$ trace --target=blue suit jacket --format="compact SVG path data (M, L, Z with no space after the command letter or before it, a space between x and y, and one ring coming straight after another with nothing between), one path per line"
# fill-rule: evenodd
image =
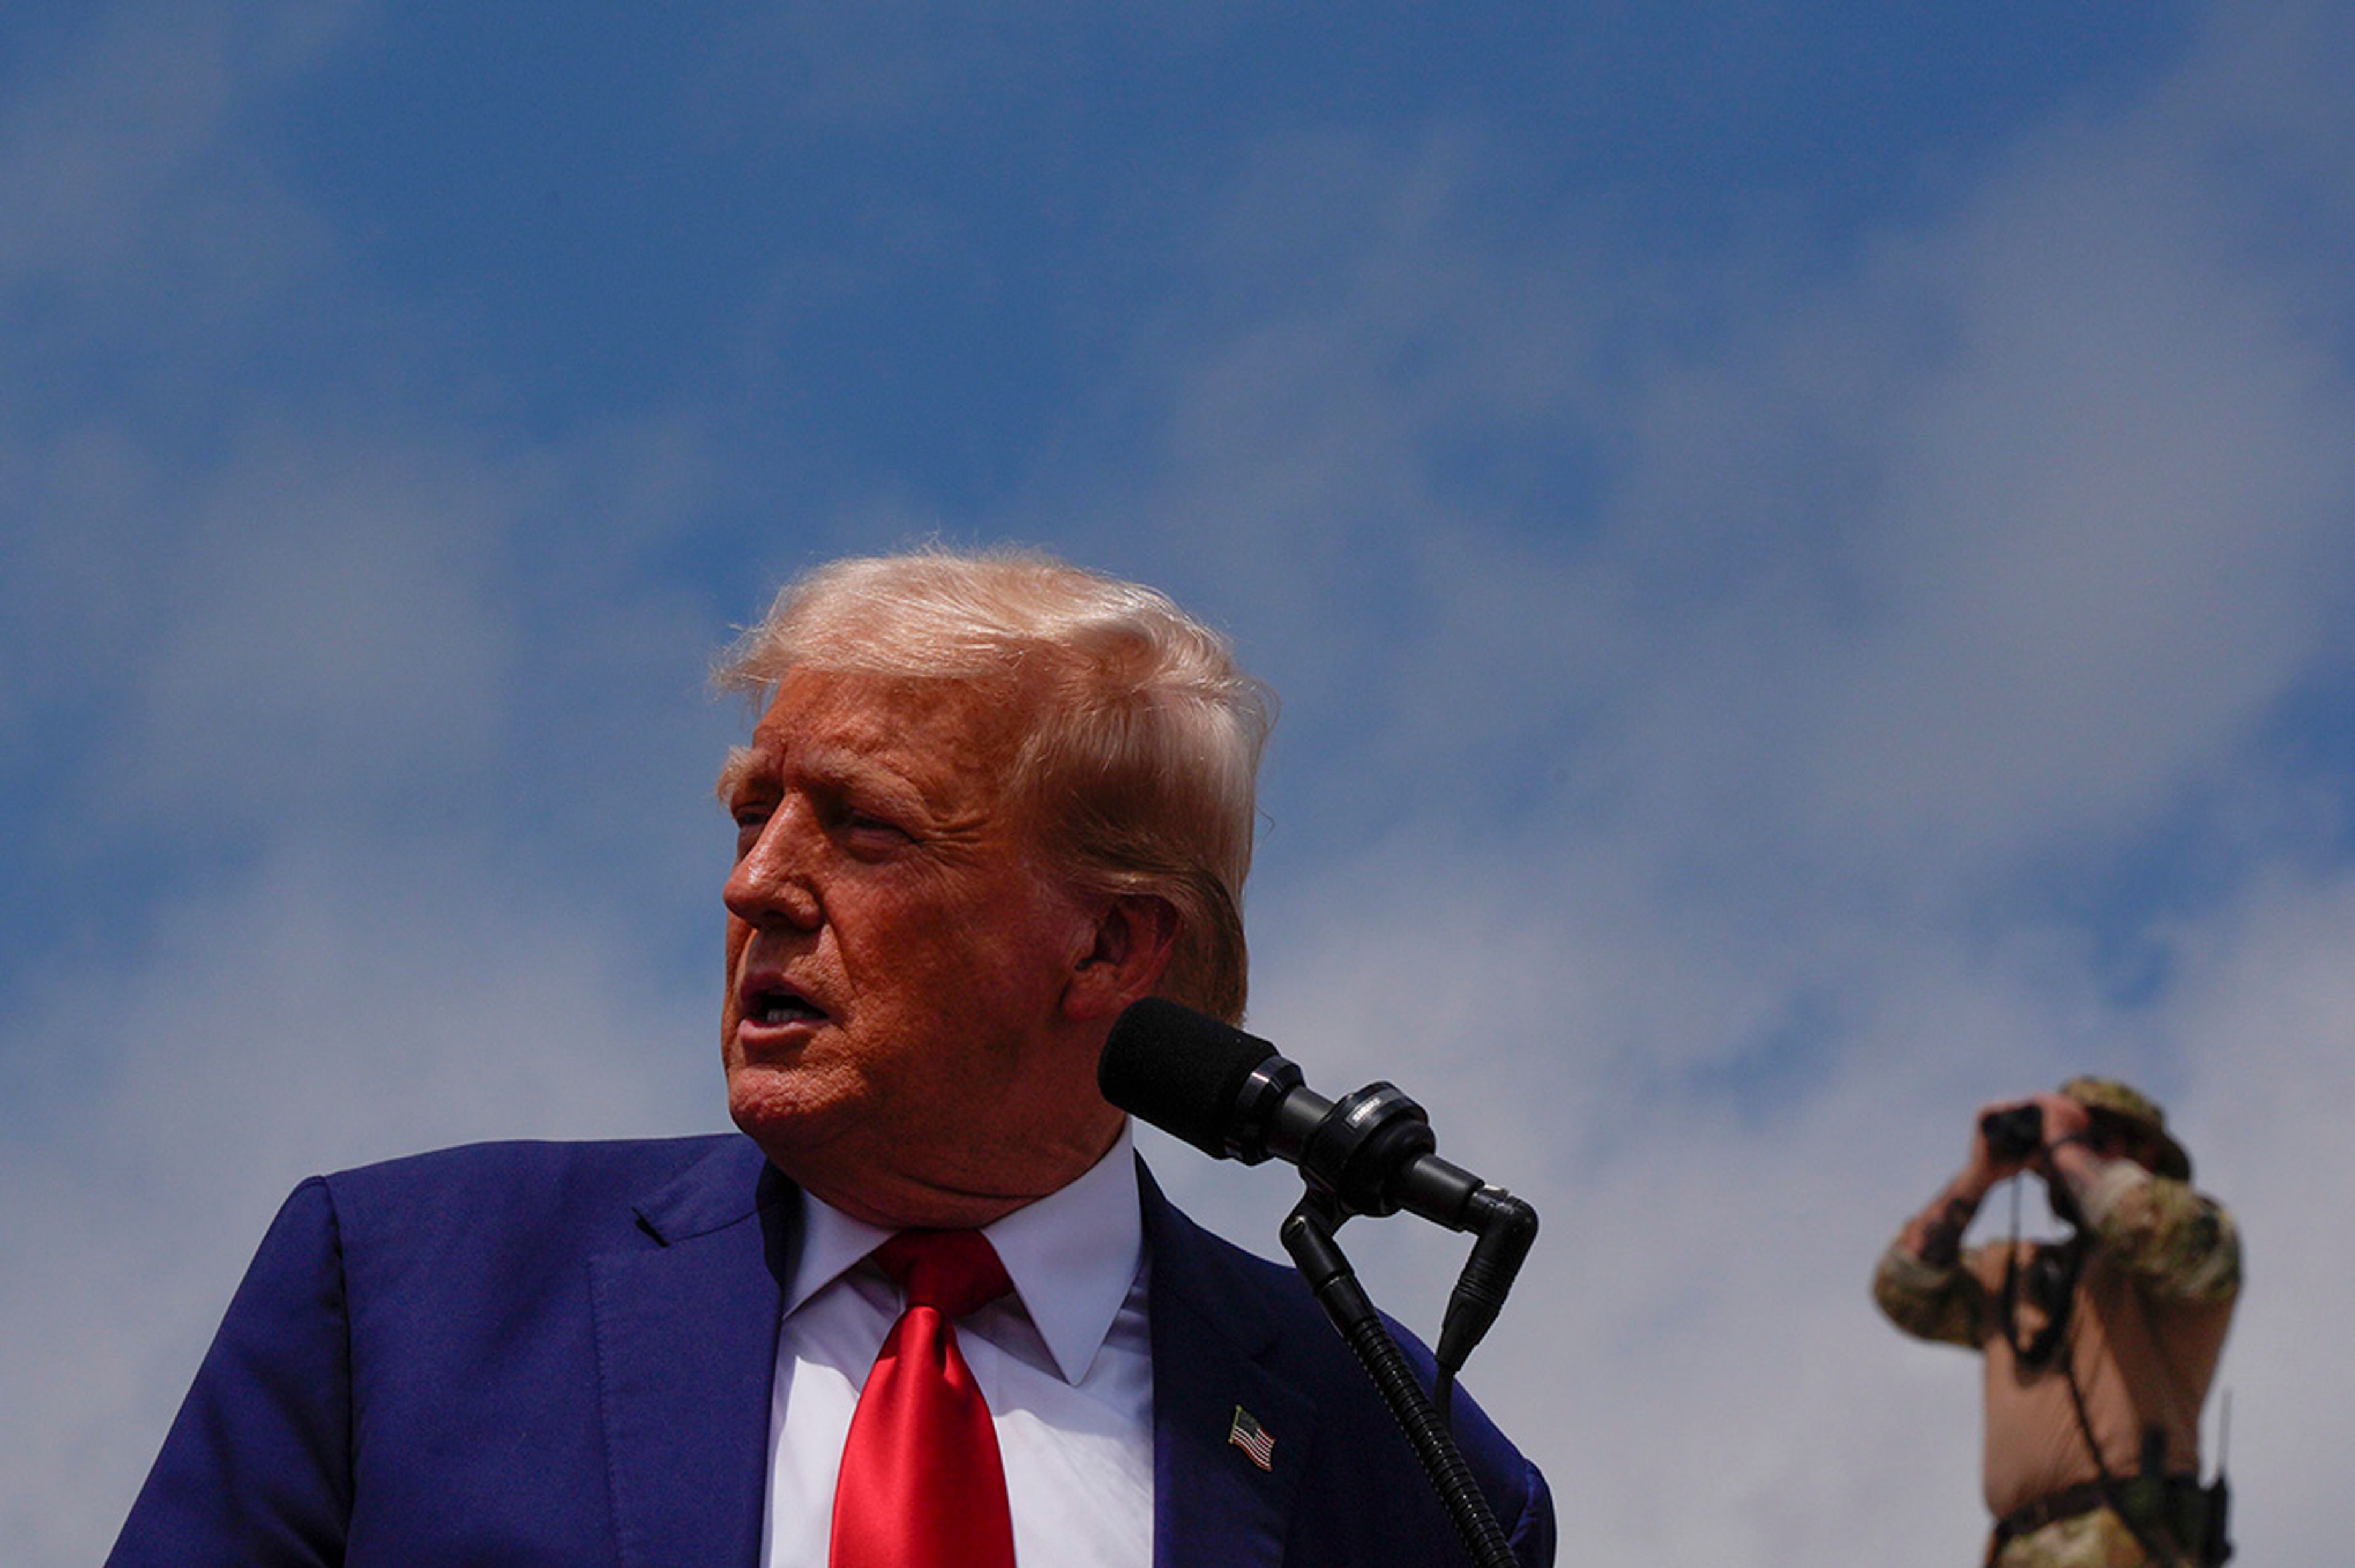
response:
M475 1146L310 1179L293 1194L262 1242L109 1562L118 1565L369 1565L709 1564L751 1568L759 1560L781 1288L795 1247L790 1184L741 1136L650 1141ZM1152 1267L1156 1564L1449 1564L1465 1559L1418 1464L1348 1349L1294 1275L1204 1232L1167 1203L1146 1177L1143 1201ZM1554 1521L1543 1478L1464 1400L1456 1422L1466 1456L1524 1564L1551 1562ZM1273 1468L1263 1472L1227 1439L1239 1405L1275 1437Z

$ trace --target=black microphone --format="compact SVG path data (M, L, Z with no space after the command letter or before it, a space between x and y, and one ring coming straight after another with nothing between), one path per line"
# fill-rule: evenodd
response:
M1099 1061L1098 1085L1108 1102L1213 1156L1257 1165L1273 1156L1297 1166L1310 1183L1330 1194L1346 1213L1381 1217L1403 1210L1477 1238L1437 1350L1443 1366L1457 1366L1493 1320L1538 1230L1537 1214L1524 1200L1435 1155L1436 1139L1423 1108L1386 1081L1373 1083L1335 1103L1306 1088L1301 1070L1263 1040L1167 1000L1149 997L1130 1006L1114 1023Z

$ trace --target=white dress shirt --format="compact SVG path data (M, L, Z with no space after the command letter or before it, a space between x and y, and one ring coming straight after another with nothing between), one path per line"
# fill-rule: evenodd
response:
M1017 1562L1020 1568L1151 1568L1153 1520L1152 1367L1146 1313L1146 1275L1132 1136L1125 1126L1112 1151L1075 1182L986 1227L1015 1291L957 1322L958 1344L990 1409L1007 1477ZM763 1540L762 1568L826 1568L836 1477L858 1393L903 1303L899 1289L867 1255L892 1232L866 1225L803 1193L798 1257L786 1297L773 1391L769 1493Z

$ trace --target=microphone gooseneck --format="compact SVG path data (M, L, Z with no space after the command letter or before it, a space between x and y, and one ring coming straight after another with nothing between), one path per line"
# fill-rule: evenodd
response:
M1472 1559L1483 1568L1511 1568L1511 1549L1452 1436L1451 1401L1455 1373L1495 1320L1539 1228L1530 1205L1436 1155L1436 1139L1423 1108L1389 1083L1376 1082L1333 1102L1306 1088L1303 1072L1265 1040L1170 1001L1149 999L1134 1004L1116 1020L1099 1061L1098 1086L1109 1102L1210 1155L1255 1165L1275 1157L1300 1168L1306 1189L1280 1230L1281 1240L1327 1317L1354 1350L1409 1441ZM1403 1210L1477 1238L1442 1320L1433 1390L1427 1395L1334 1240L1334 1232L1352 1215L1384 1216Z
M1539 1228L1536 1211L1522 1200L1440 1157L1424 1109L1388 1082L1377 1082L1333 1102L1306 1087L1303 1072L1269 1041L1167 999L1148 998L1130 1006L1114 1026L1099 1061L1098 1085L1109 1102L1214 1157L1256 1165L1274 1157L1298 1167L1312 1188L1331 1195L1341 1215L1385 1216L1402 1210L1478 1239L1446 1313L1436 1353L1443 1368L1457 1369L1492 1325Z

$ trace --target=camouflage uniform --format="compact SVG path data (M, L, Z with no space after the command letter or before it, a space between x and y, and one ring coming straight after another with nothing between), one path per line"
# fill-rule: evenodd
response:
M2197 1477L2198 1418L2242 1280L2238 1233L2227 1211L2190 1188L2189 1161L2169 1138L2159 1148L2157 1176L2126 1160L2113 1164L2084 1196L2086 1260L2075 1282L2061 1355L2070 1357L2109 1471L2154 1543L2170 1547L2198 1539L2196 1516L2161 1520L2160 1486L2140 1478L2146 1431L2165 1434L2163 1475ZM1998 1302L2010 1247L1978 1247L1941 1268L1894 1243L1881 1258L1874 1281L1875 1301L1898 1328L1919 1338L1981 1350L1987 1359L1987 1486L1988 1507L1999 1518L2031 1500L2094 1482L2099 1477L2058 1360L2040 1367L2021 1366L1999 1320ZM2013 1536L1991 1561L1998 1568L2144 1568L2149 1558L2126 1522L2108 1507L2098 1507ZM2043 1325L2042 1312L2022 1305L2018 1327L2030 1334ZM2092 1099L2078 1091L2112 1085L2079 1079L2062 1089L2073 1098ZM2179 1483L2173 1502L2189 1507L2197 1495ZM2188 1547L2164 1568L2197 1562ZM2024 1266L2040 1249L2029 1247L2019 1255Z
M2150 1568L2147 1553L2119 1516L2105 1507L2070 1519L2059 1520L2009 1541L1994 1560L1995 1568ZM2164 1564L2162 1568L2190 1568L2196 1560L2187 1552Z

